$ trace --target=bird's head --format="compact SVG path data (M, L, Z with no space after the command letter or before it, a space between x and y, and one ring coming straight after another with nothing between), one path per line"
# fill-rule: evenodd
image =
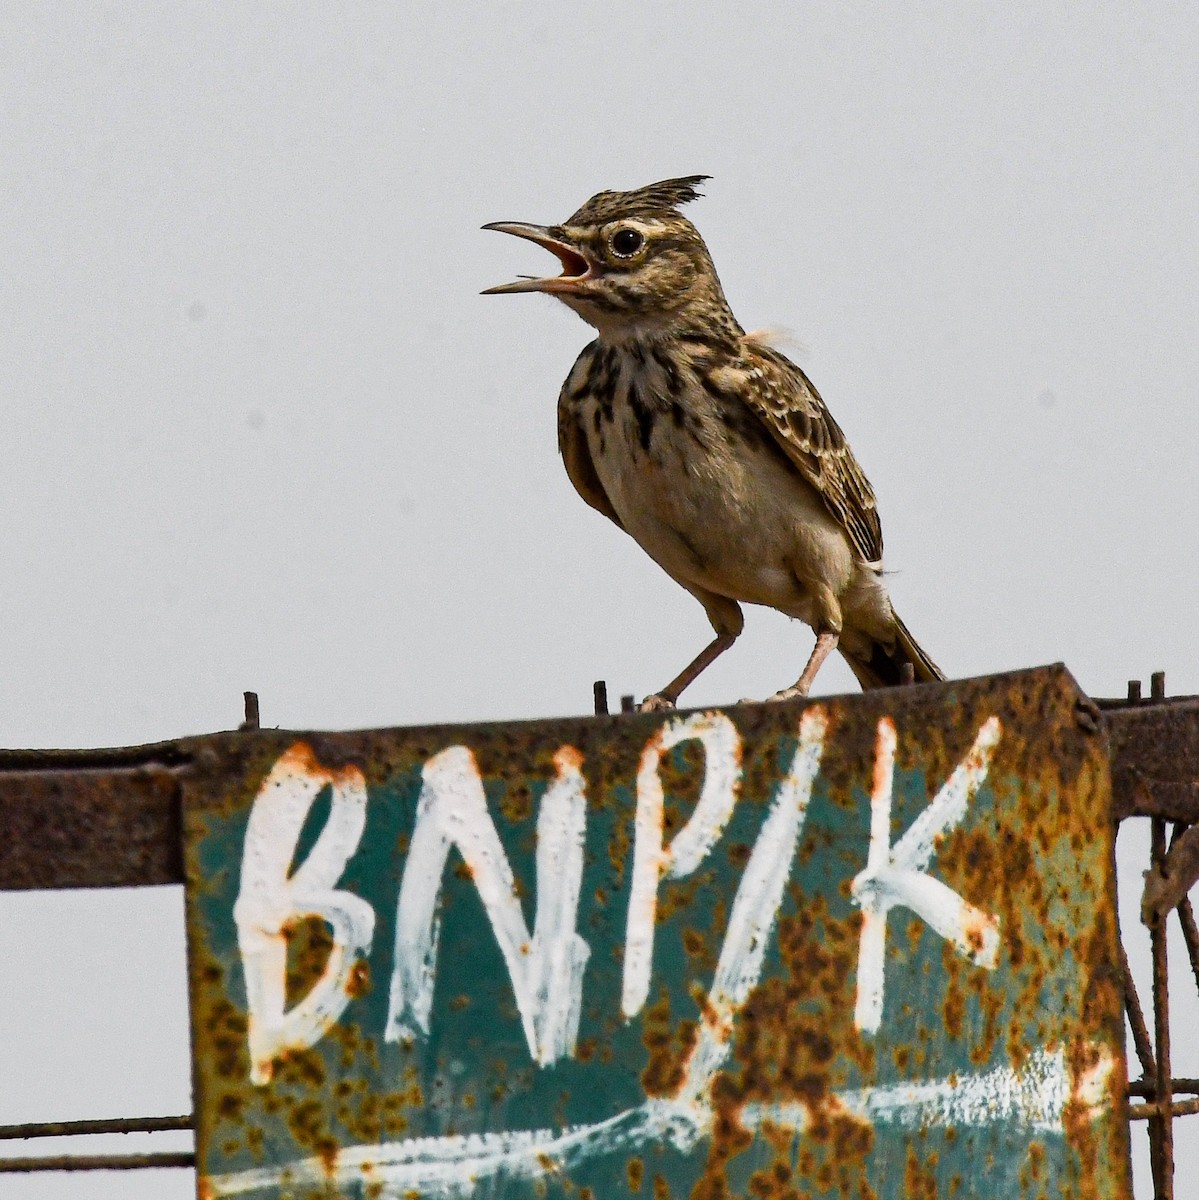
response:
M697 186L709 177L700 175L662 181L632 191L606 191L596 194L562 225L543 226L501 221L483 227L528 239L553 252L561 260L562 274L542 278L522 277L515 282L486 289L485 294L543 292L557 297L603 333L617 336L666 329L688 316L727 313L727 305L711 257L695 226L677 209L698 197Z

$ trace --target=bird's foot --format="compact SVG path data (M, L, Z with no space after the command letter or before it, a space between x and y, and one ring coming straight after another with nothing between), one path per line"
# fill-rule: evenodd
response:
M673 711L676 707L675 702L667 696L660 693L656 693L646 697L638 706L638 711L642 713Z
M798 698L806 698L808 694L808 687L797 684L781 690L766 698L764 703L773 703L786 701Z

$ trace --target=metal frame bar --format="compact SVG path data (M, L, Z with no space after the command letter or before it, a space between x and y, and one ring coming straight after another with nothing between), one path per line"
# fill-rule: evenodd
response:
M13 1173L150 1169L195 1168L195 1152L184 1151L121 1155L65 1155L0 1158L0 1173Z
M9 1125L0 1125L0 1140L105 1134L122 1134L139 1132L188 1131L195 1129L193 1115L183 1116L78 1120L74 1121L29 1123Z
M0 1158L0 1174L61 1171L191 1168L195 1166L194 1150L174 1152L152 1152L128 1154L61 1154ZM0 1125L0 1141L24 1140L49 1137L83 1137L108 1134L149 1133L176 1131L194 1131L193 1115L180 1116L101 1119Z

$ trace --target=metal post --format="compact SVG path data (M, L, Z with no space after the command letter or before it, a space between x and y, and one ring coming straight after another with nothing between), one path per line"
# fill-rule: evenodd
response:
M1153 961L1153 990L1156 1054L1155 1100L1157 1113L1150 1121L1151 1155L1156 1200L1173 1200L1173 1142L1172 1083L1171 1078L1166 913L1159 913L1150 929ZM1161 817L1152 819L1152 869L1160 872L1166 851L1166 823Z
M244 719L239 727L239 731L256 731L260 729L259 699L257 693L247 690L244 694Z

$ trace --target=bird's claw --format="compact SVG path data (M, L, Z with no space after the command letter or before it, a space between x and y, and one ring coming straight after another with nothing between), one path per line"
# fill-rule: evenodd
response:
M673 700L659 693L647 696L638 707L638 711L642 713L673 711L676 706Z
M806 698L808 690L793 686L781 690L768 697L761 699L749 697L744 697L737 701L736 705L751 705L776 703L798 698Z

